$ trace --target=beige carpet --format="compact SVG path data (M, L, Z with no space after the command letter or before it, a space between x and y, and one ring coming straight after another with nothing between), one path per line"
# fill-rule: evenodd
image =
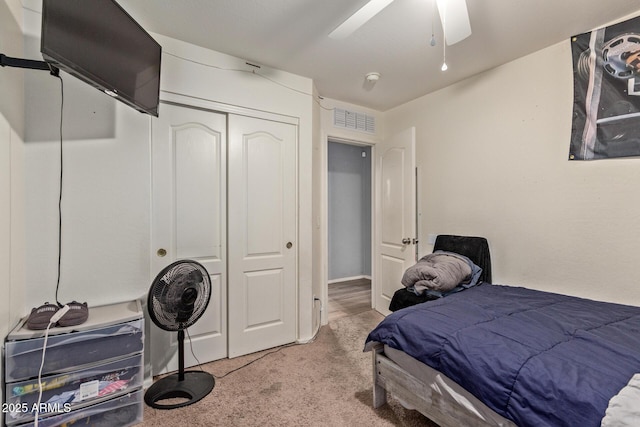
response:
M334 320L322 328L313 343L282 348L223 378L217 379L215 388L208 396L196 404L172 410L159 410L145 406L143 426L323 426L437 426L417 412L405 409L390 397L388 404L376 410L372 409L372 386L371 353L362 351L366 334L384 318L374 310ZM203 369L218 377L273 350L232 359L226 359L203 365Z

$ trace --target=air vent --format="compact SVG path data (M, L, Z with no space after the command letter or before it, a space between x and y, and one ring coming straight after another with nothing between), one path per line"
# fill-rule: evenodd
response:
M335 108L334 111L334 126L337 127L369 133L375 133L375 117L363 113L351 111L348 110Z

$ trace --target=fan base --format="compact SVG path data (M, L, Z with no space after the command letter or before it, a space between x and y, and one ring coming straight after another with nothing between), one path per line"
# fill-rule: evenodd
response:
M178 373L170 375L155 382L146 392L144 398L146 404L151 407L158 409L172 409L187 406L197 402L203 398L211 392L215 385L215 380L213 376L207 372L197 371L186 371L184 374L184 380L180 381ZM170 399L188 399L178 403L162 404L161 401Z

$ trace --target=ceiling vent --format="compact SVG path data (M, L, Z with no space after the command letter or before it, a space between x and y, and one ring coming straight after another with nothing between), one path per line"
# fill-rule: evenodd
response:
M334 111L334 126L336 127L370 133L375 133L375 117L367 114L343 109L335 108Z

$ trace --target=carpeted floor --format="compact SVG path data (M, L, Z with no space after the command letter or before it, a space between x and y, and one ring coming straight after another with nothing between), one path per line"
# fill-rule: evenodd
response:
M322 327L314 343L280 348L232 359L225 359L203 365L203 369L218 377L264 355L261 359L222 378L217 378L214 390L200 402L186 407L170 410L158 410L145 406L143 426L153 427L168 426L371 426L419 426L438 427L416 411L406 410L391 397L388 404L376 410L372 406L372 382L371 353L362 351L366 334L384 318L374 310L335 320Z

